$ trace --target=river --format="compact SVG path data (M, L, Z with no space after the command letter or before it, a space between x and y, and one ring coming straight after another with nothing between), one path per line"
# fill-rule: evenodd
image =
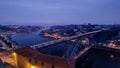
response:
M52 40L49 38L42 37L42 36L38 34L40 33L34 32L32 33L20 33L12 34L11 36L11 40L16 42L19 47L28 46L29 46L42 43L45 42Z

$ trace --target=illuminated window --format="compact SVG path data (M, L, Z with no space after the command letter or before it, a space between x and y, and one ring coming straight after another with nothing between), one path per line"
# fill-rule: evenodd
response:
M44 66L44 63L42 61L41 66Z
M53 64L52 67L53 68L55 68Z

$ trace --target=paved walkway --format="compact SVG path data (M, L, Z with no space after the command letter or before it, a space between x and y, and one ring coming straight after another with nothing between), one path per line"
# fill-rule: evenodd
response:
M5 52L0 52L0 58L3 62L4 63L5 62L13 66L17 66L16 65L13 59L10 55L11 53L7 51L3 51Z

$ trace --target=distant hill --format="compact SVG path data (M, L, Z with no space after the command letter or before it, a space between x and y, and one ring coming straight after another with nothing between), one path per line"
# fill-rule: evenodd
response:
M10 28L8 28L10 27L0 25L0 31L4 31L15 30Z

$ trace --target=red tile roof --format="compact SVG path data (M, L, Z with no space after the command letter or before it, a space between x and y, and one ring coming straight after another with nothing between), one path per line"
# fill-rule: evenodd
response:
M30 58L32 58L36 60L37 60L48 63L56 65L63 66L66 68L74 68L74 60L69 59L61 57L48 55L47 54L43 54L30 48L31 47L24 47L22 48L16 49L15 52L20 55Z

